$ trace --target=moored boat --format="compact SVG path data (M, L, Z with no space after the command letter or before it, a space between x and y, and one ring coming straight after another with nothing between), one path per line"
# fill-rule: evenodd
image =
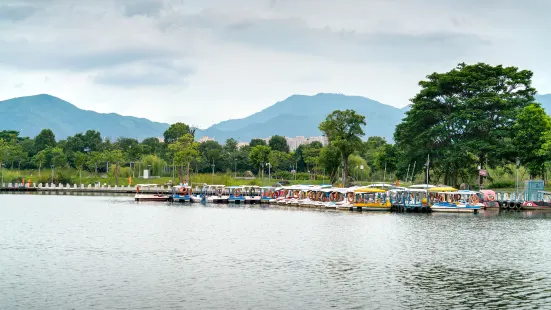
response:
M355 199L354 200L354 207L359 208L363 211L390 211L391 207L390 199L388 198L386 190L372 187L361 187L354 190Z
M157 192L156 193L146 192L142 191L145 189L151 189L152 187L156 187L159 185L155 184L137 184L136 187L135 201L168 201L171 199L171 195L166 194Z
M175 202L191 202L192 191L192 187L187 185L177 185L172 188L172 200Z
M484 206L480 202L480 198L476 192L472 191L458 191L457 189L450 187L437 187L429 189L430 195L430 201L433 202L430 207L433 212L448 212L457 213L461 212L476 213Z

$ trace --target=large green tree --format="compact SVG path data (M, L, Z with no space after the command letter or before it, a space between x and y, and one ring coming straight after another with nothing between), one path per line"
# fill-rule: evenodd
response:
M544 109L537 104L531 104L522 110L519 114L513 128L514 133L513 144L521 162L528 170L531 176L543 176L545 167L545 162L548 160L551 153L551 118L546 114Z
M265 145L257 145L251 149L250 155L250 160L253 166L254 167L260 170L262 164L265 164L269 162L270 155L271 151L270 147L269 147Z
M334 146L339 152L341 158L342 170L342 185L347 186L348 170L348 157L355 151L361 147L362 143L361 137L365 134L361 126L366 126L365 117L352 110L336 110L327 116L326 120L319 125L319 129L327 136L330 145Z
M195 130L191 128L186 124L184 123L179 122L174 124L173 124L163 133L164 139L165 144L170 144L175 142L184 135L189 134L193 137L194 137Z
M462 169L468 168L474 175L477 166L487 163L492 166L510 156L514 151L510 142L514 134L512 129L519 112L534 101L535 90L531 85L532 72L514 67L493 66L482 63L471 65L462 63L447 73L431 73L426 80L419 82L421 90L412 100L411 108L402 122L397 126L394 137L398 148L405 154L404 160L410 162L424 163L430 154L432 167L441 170L447 184L456 185Z
M183 166L187 166L186 180L189 181L190 180L189 169L190 164L193 160L197 160L200 154L198 151L198 143L194 141L194 137L190 134L186 134L179 138L173 143L169 145L169 150L173 153L175 165L179 166L178 173L180 183L184 182L183 170Z
M35 138L35 152L39 152L49 147L54 147L56 146L56 142L54 133L49 129L43 129Z
M289 153L290 149L286 139L282 136L276 135L271 137L268 143L269 146L272 150L282 152Z

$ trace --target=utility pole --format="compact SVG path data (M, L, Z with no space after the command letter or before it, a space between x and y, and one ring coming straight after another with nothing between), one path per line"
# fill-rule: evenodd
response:
M386 175L387 163L385 162L384 172L384 176L383 183L386 182Z
M262 180L262 186L264 186L264 164L262 161L260 165L261 169L261 173L262 177L261 176Z
M520 163L520 159L518 156L516 159L516 178L515 195L516 201L518 201L518 191L519 183L518 172Z
M409 178L410 162L408 165L407 173L405 181L406 181L406 183Z
M414 164L411 176L411 183L413 183L414 174L416 165L416 161L415 160Z
M214 160L213 158L212 169L212 174L211 185L214 185L214 169L215 167Z
M271 163L267 163L268 167L269 177L269 182L271 185Z

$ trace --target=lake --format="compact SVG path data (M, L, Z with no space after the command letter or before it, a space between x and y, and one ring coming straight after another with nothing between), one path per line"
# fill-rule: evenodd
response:
M551 213L482 212L478 214L410 214L322 211L278 207L171 204L165 203L135 203L131 197L28 195L0 195L0 309L345 309L508 308L513 309L549 307L551 300Z

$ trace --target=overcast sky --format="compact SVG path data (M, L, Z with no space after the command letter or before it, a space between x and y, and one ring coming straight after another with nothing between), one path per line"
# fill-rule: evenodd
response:
M85 109L144 117L163 122L183 121L203 128L221 120L247 116L293 94L339 93L364 96L397 107L405 106L418 90L417 82L431 72L449 70L460 62L472 63L481 61L493 64L513 65L534 71L534 86L542 93L551 93L551 0L204 0L78 0L0 0L0 100L42 93L54 95Z

